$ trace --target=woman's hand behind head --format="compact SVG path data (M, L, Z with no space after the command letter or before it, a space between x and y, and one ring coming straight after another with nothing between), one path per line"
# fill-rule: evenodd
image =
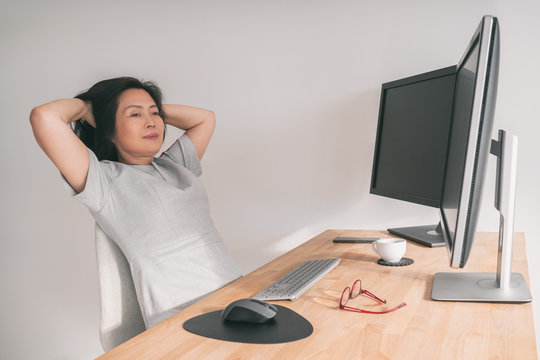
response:
M96 128L96 125L92 110L92 106L91 102L87 101L85 101L86 109L86 111L82 117L82 119L94 128Z

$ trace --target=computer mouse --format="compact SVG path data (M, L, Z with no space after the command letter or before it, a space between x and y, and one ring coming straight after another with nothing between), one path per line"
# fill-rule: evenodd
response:
M274 318L278 310L277 306L252 298L245 299L239 299L229 304L223 311L221 315L223 320L250 323L264 323Z

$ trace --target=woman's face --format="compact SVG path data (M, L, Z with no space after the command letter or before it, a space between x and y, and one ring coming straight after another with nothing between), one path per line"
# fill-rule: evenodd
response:
M120 94L118 101L118 107L116 115L116 123L113 141L117 149L119 161L128 164L149 164L153 161L153 157L161 148L163 142L164 132L164 120L160 117L157 106L150 95L144 89L129 89Z

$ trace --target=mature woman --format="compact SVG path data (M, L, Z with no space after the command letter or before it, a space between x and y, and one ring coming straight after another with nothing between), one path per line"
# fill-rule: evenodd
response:
M215 127L214 112L187 106L162 104L161 92L154 83L125 77L100 81L74 99L59 99L34 108L29 117L37 142L61 173L71 194L86 205L99 225L121 248L130 265L141 310L147 329L240 276L240 272L228 254L211 220L206 192L198 177L201 173L200 160L204 154ZM160 158L154 157L163 144L166 123L186 131Z

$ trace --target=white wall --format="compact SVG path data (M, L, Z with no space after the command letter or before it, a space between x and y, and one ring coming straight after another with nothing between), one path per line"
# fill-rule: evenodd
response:
M203 164L214 219L235 258L246 272L270 260L328 228L372 229L437 222L437 210L368 194L381 83L457 63L483 14L497 15L501 24L501 67L495 128L506 128L520 137L519 178L516 231L526 231L536 324L539 320L540 265L532 260L539 250L538 207L540 175L537 164L539 124L538 99L540 22L536 21L540 8L538 1L399 1L157 1L22 1L0 4L0 88L3 131L1 137L2 166L0 248L1 303L0 310L0 357L7 359L89 359L102 353L98 338L98 295L92 220L86 209L66 194L56 170L35 143L27 117L33 106L61 97L71 97L103 78L126 75L154 80L162 87L167 101L212 108L218 116L218 128ZM480 230L497 231L498 217L492 207L493 185L487 185Z

